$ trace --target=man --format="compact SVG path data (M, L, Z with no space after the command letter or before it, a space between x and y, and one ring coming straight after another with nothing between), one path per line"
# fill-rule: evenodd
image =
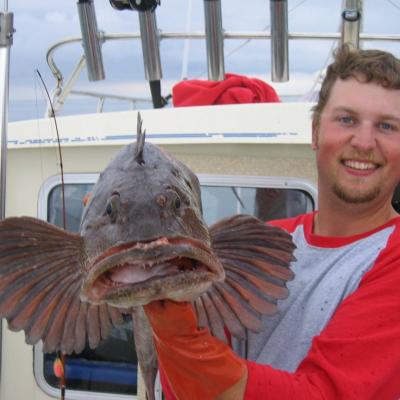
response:
M341 399L365 399L394 400L400 398L400 218L391 205L392 195L400 179L400 61L388 53L372 50L351 51L345 46L337 52L323 82L318 103L313 111L312 146L315 151L318 171L319 208L317 212L272 223L289 231L297 247L295 254L297 261L291 265L297 277L289 285L290 297L279 303L280 314L265 321L266 330L257 336L252 335L249 340L249 361L243 360L203 329L198 329L195 316L189 303L156 302L144 307L152 325L161 368L166 376L167 397L182 399Z

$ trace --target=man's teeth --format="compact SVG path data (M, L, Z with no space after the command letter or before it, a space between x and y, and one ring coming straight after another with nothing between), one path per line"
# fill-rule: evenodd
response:
M345 160L344 163L345 166L355 169L362 170L376 169L377 168L376 164L368 162L355 161L351 160Z

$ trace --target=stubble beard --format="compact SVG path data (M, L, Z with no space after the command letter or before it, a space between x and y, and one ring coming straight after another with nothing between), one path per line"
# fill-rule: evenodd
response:
M353 204L362 204L367 203L375 199L379 196L381 191L379 186L374 187L367 191L363 191L355 188L353 190L349 190L343 187L337 182L333 184L332 189L333 192L338 198L346 203Z

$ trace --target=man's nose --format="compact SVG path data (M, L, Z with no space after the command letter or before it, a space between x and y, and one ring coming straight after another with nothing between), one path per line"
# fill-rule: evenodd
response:
M352 146L360 150L368 151L376 147L376 135L375 128L373 124L369 122L364 122L357 127L354 131L351 141Z

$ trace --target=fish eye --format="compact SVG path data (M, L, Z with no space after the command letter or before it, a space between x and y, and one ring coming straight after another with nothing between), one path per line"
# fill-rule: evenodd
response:
M181 201L179 197L176 197L174 203L174 205L175 209L179 209L181 205Z
M106 212L110 217L112 215L113 211L112 205L109 203L108 205L107 203Z
M120 197L118 193L113 193L110 199L109 199L105 209L105 215L106 215L110 218L111 222L115 222L117 218L120 200Z

